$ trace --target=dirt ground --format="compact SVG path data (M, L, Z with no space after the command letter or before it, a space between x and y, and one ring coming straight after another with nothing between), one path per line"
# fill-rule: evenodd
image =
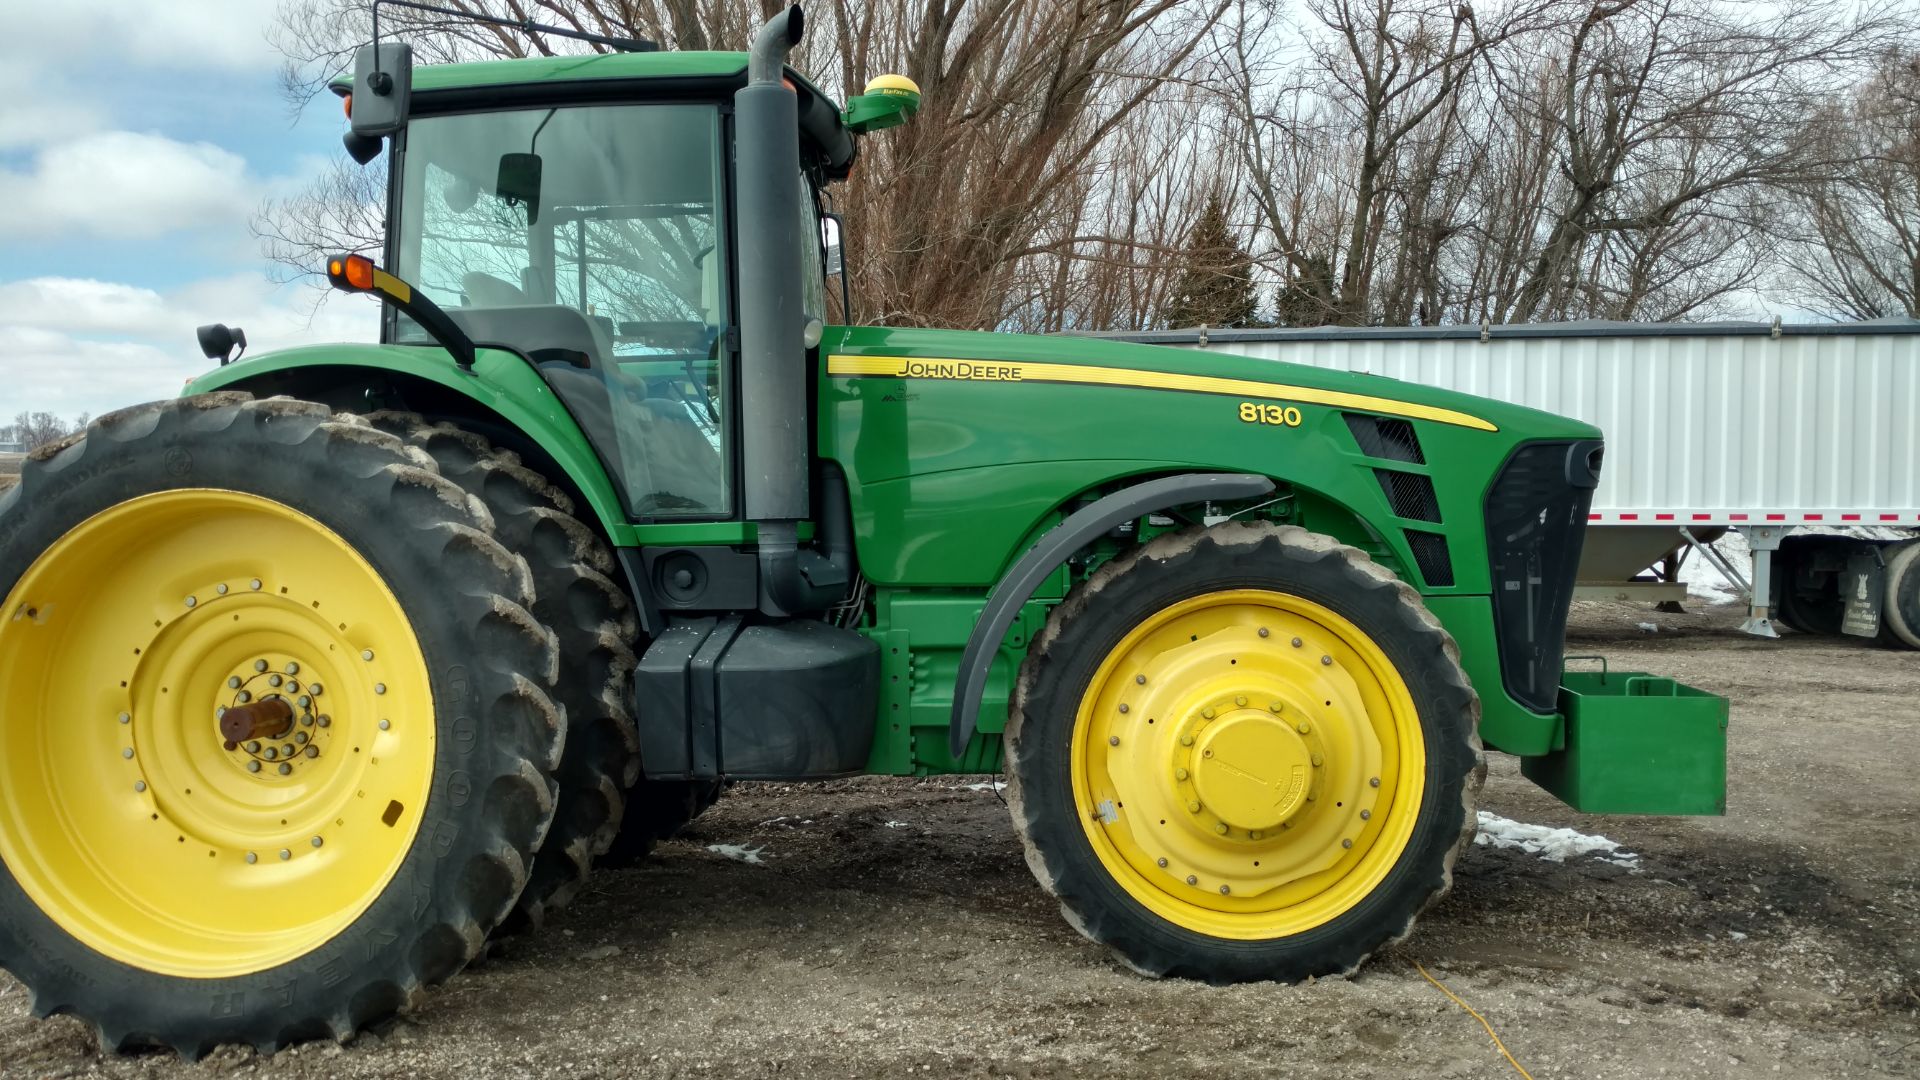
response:
M1033 883L1001 802L969 780L868 780L819 786L742 785L647 865L599 874L579 901L537 934L429 995L415 1014L343 1045L307 1044L267 1060L233 1047L191 1066L166 1055L100 1056L80 1022L28 1018L22 988L0 976L0 1072L8 1076L275 1077L1101 1076L1486 1077L1513 1075L1479 1024L1416 973L1417 961L1482 1012L1533 1077L1852 1077L1920 1075L1920 659L1845 639L1760 641L1736 635L1730 609L1675 616L1608 604L1577 609L1572 652L1605 652L1616 665L1666 672L1732 697L1731 790L1725 819L1591 818L1572 813L1519 777L1515 762L1495 755L1481 806L1511 819L1604 834L1641 856L1638 873L1591 856L1561 862L1478 845L1461 860L1453 893L1426 916L1413 937L1347 980L1224 988L1137 978L1077 936ZM725 858L709 844L757 849L758 865Z

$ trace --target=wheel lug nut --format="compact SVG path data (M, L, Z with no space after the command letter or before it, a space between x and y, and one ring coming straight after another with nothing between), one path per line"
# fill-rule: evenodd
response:
M1350 839L1342 839L1342 845L1343 849L1351 849L1353 845L1353 841Z
M1362 809L1359 815L1362 820L1370 820L1371 816L1371 811L1366 809Z
M311 726L315 723L313 717L309 715L303 715L299 721L302 726Z
M1310 760L1313 767L1321 767L1324 762L1322 755L1316 753L1310 756Z
M295 753L295 747L291 744L284 744L281 748L281 756L287 758L293 757Z
M1168 861L1165 857L1161 857L1156 860L1156 863L1159 868L1166 868L1168 865Z
M1297 636L1291 639L1291 645L1296 648L1302 647L1303 641L1301 638Z
M1330 655L1323 655L1321 658L1321 662L1323 666L1328 666L1332 665L1333 661Z
M237 676L232 676L228 678L226 685L231 689L238 689L242 684L242 680Z
M1235 696L1235 702L1236 706L1246 706L1248 699L1244 696Z
M323 687L317 683L309 683L308 688L309 692L316 697L323 693Z
M1118 746L1120 741L1118 736L1110 736L1108 742L1110 746ZM385 721L383 721L383 730L385 725Z
M288 679L285 685L286 691L291 694L297 694L300 689L300 685L296 680Z
M1262 638L1268 637L1270 632L1268 628L1264 627L1260 627L1258 630L1258 636Z
M374 687L374 691L376 695L384 695L387 690L385 683L376 683Z
M1214 718L1215 714L1215 710L1210 707L1203 708L1202 713L1203 718L1210 719Z
M290 775L292 771L292 765L284 763L278 766L278 771L280 775L285 776Z
M1183 735L1180 740L1180 745L1187 747L1193 746L1194 738L1189 734L1187 735Z
M268 680L269 684L274 687L279 687L283 685L284 681L283 677L277 673L270 676Z
M279 857L283 862L291 859L291 851L283 848L279 852Z
M1302 734L1307 734L1310 730L1310 724L1305 721L1301 721L1296 726L1298 732Z
M268 663L265 659L255 660L253 667L255 671L262 673L266 671L268 667ZM256 588L258 587L256 582Z
M379 730L389 730L391 726L391 721L387 719L381 719L378 724ZM1117 737L1113 737L1110 744L1117 745Z
M1317 801L1317 793L1310 790L1305 796L1305 800L1309 802Z
M223 583L216 586L216 592L220 595L225 595L228 593L229 589L227 585Z
M1230 892L1230 886L1222 884L1219 888L1220 895L1228 895Z
M1118 711L1123 714L1130 713L1130 705L1123 703L1118 706Z
M1230 829L1226 824L1222 823L1216 825L1215 828L1216 833L1222 835L1226 835Z
M361 657L363 661L371 662L374 658L374 653L372 650L368 649L361 652Z
M258 858L257 853L250 851L245 854L245 862L251 865L257 863Z
M311 697L307 695L300 695L297 700L300 707L304 709L311 707Z
M1249 838L1256 841L1262 839L1263 835L1261 831L1255 830L1249 832Z
M134 790L138 793L143 793L148 789L145 780L137 781L134 785Z
M246 748L249 753L256 753L260 752L261 744L258 740L249 741L245 744Z
M197 597L190 595L186 597L184 602L186 607L191 608L195 607L197 604Z
M319 848L323 846L323 838L319 836L314 836L311 840L311 846L315 848Z
M1147 680L1145 674L1137 674L1134 681L1139 685L1144 685Z
M1192 813L1199 813L1202 808L1202 804L1197 801L1189 801L1187 805L1188 810Z
M123 712L118 714L118 722L124 725L130 723L131 718L129 713Z
M308 741L309 737L306 732L296 732L294 738L296 743L304 744Z
M1376 788L1380 787L1382 781L1377 776L1369 779L1370 786Z
M1189 886L1197 885L1197 877L1193 875L1188 875L1185 880Z
M1185 767L1175 768L1175 779L1183 781L1188 778L1189 772Z
M311 759L319 756L320 752L318 747L314 746L308 746L305 751L305 756Z
M292 675L298 674L301 666L296 662L289 662L284 669L287 674Z
M324 728L330 727L331 719L329 715L323 715L317 717L317 723L319 727Z
M263 586L261 579L252 579L250 582L250 589L254 591L259 591Z
M135 751L130 747L123 749L122 753L123 759L131 759L134 757Z
M257 760L250 760L247 764L248 771L252 773L257 773L261 771L261 763Z
M251 692L244 690L240 690L236 696L236 701L243 704L251 701L252 697Z
M278 748L269 746L263 752L263 756L270 761L276 760L278 756Z

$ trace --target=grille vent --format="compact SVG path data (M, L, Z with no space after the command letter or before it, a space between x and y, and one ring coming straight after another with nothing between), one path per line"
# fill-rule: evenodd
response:
M1364 455L1373 458L1425 465L1425 459L1412 424L1404 419L1379 417L1345 412L1343 416Z
M1454 575L1446 538L1440 534L1416 530L1406 530L1405 535L1421 576L1430 587L1449 587L1455 584Z
M1439 524L1442 519L1432 481L1426 476L1386 469L1375 469L1375 474L1394 513L1399 517Z

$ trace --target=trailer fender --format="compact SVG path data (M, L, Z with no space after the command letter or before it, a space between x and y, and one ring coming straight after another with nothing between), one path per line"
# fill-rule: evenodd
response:
M994 588L968 640L960 660L958 680L950 722L950 748L955 758L960 758L974 735L990 665L1019 611L1048 576L1077 551L1125 521L1181 505L1252 498L1272 493L1277 487L1271 478L1254 474L1189 473L1148 480L1112 493L1073 513L1045 534L1019 559Z

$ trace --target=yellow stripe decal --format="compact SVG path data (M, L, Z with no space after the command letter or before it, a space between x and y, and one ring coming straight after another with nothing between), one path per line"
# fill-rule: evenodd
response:
M1314 404L1431 421L1486 431L1499 430L1492 422L1461 412L1368 395L1265 382L1178 373L1067 364L966 359L832 355L827 362L830 376L874 376L972 381L1040 382L1183 391Z
M373 285L376 290L387 294L403 304L411 301L411 288L406 282L375 267L373 271Z

